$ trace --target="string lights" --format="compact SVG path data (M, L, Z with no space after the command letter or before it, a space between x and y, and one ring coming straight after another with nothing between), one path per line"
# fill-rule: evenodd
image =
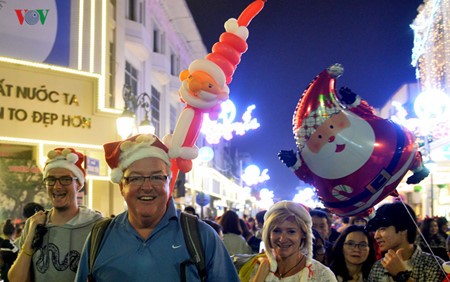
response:
M425 0L423 4L418 9L418 14L411 27L414 32L414 46L412 52L412 66L416 67L416 76L419 81L423 91L432 90L441 90L448 93L449 88L450 76L449 72L450 64L450 29L450 0Z

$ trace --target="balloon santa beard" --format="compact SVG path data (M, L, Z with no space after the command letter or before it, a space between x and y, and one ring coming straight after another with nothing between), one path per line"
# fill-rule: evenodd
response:
M415 178L409 181L415 184L428 175L428 171L424 168L420 154L417 150L414 136L411 132L399 125L389 120L383 119L375 115L373 110L363 99L351 92L341 92L341 98L337 94L335 88L335 79L343 73L342 65L334 65L320 73L302 95L293 117L293 129L299 152L294 155L289 155L290 151L281 151L279 157L301 180L314 186L320 199L324 205L337 215L344 216L362 214L389 195L397 195L396 188L408 170L413 170ZM294 162L288 161L294 157Z
M173 133L164 137L163 141L169 149L169 155L172 164L171 169L172 173L171 190L173 190L179 170L187 174L192 168L192 160L198 157L198 149L195 144L201 129L204 114L209 114L210 120L217 120L220 110L220 104L228 99L229 91L228 85L243 53L247 51L247 40L249 33L247 27L251 21L264 7L265 0L255 0L241 13L238 19L229 19L225 24L225 32L221 34L219 41L213 45L212 52L203 59L194 60L187 70L182 71L179 76L182 84L179 90L180 100L187 105L180 114Z

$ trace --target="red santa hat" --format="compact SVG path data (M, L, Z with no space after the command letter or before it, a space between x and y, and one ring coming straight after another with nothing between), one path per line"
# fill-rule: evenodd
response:
M333 115L339 113L342 109L336 98L335 81L343 72L343 68L339 63L331 66L318 75L304 92L301 99L298 104L293 117L293 130L297 145L300 150L303 148L310 137L323 123Z
M86 173L82 165L84 160L84 156L82 153L78 152L72 148L56 148L49 151L47 154L48 159L45 163L44 170L43 174L44 178L47 177L49 170L56 168L64 168L70 170L75 176L83 187L85 180Z
M149 134L138 134L122 141L118 141L104 144L105 158L107 163L112 170L110 174L111 181L114 183L120 183L123 176L123 171L127 168L134 162L143 158L154 157L162 159L170 168L171 164L168 153L168 149L155 135Z
M225 89L227 89L227 85L231 82L233 73L240 61L242 55L247 49L247 45L246 41L249 33L246 26L239 26L237 19L231 18L225 24L225 28L226 32L222 33L218 42L215 43L212 48L212 53L206 55L205 59L199 59L192 62L189 66L189 72L191 73L195 71L203 71L211 75L216 81L219 84Z

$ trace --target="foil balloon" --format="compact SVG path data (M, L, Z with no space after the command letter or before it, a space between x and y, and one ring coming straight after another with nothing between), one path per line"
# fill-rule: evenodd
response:
M293 129L298 151L280 151L279 157L283 163L290 167L301 180L314 186L320 199L326 207L336 214L342 216L347 216L366 213L376 204L389 195L397 195L396 188L409 169L414 174L408 178L407 183L418 183L430 173L423 165L421 154L417 150L414 135L405 128L389 120L376 116L372 107L364 100L347 88L341 88L338 95L335 89L336 78L343 73L342 65L336 64L321 72L304 92L296 108L293 119Z
M247 40L249 33L247 27L251 20L261 11L264 6L265 1L261 0L256 0L249 5L241 14L238 19L232 18L225 22L225 32L221 34L219 40L212 48L212 52L203 59L194 60L189 66L187 70L182 71L179 76L182 84L179 90L179 95L182 102L186 104L179 117L173 133L162 138L169 149L169 155L172 160L172 165L173 179L176 179L179 170L185 173L192 169L192 160L198 156L198 149L195 145L197 139L201 128L204 114L208 114L211 120L217 120L220 112L220 104L228 99L229 95L229 90L228 85L231 81L234 72L241 59L241 55L247 51Z

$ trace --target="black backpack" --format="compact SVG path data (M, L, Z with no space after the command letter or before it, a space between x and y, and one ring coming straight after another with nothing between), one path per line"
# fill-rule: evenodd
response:
M206 281L206 272L204 251L198 226L198 218L193 215L181 212L180 221L186 245L191 256L191 258L181 263L180 268L182 282L186 282L186 266L195 263L201 280L202 281ZM92 282L95 281L93 274L93 270L99 247L104 235L104 232L113 218L107 218L94 224L91 233L91 244L89 252L89 257L88 261L89 265L89 270L88 281Z

